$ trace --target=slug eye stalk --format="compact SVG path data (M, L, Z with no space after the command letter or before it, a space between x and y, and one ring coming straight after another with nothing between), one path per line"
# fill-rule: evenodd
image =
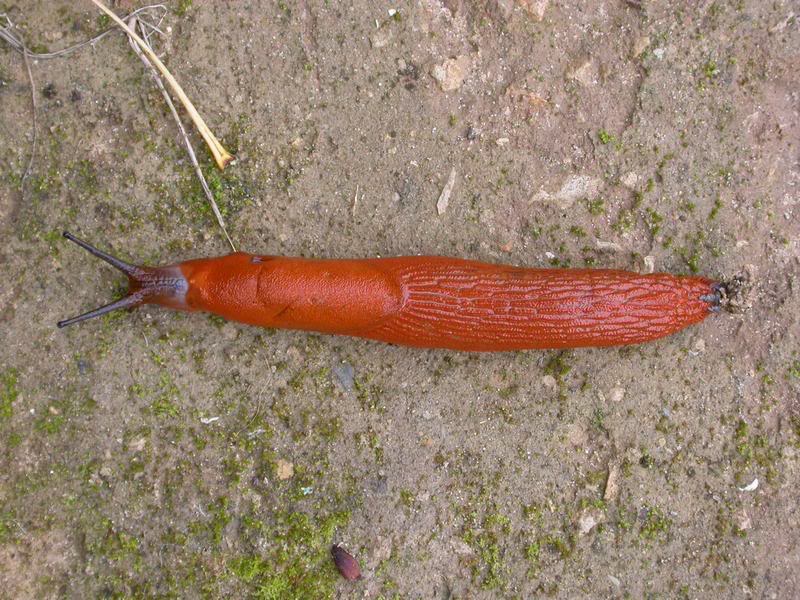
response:
M146 303L155 303L178 308L183 308L185 295L188 285L179 268L175 266L161 267L143 267L130 264L97 248L85 241L80 239L68 232L63 232L64 237L127 275L129 283L128 294L123 298L77 316L57 322L59 328L104 315L116 310L133 308Z
M57 327L62 328L75 323L98 317L119 309L123 309L132 308L144 302L144 299L137 294L133 294L116 301L80 315L57 322Z

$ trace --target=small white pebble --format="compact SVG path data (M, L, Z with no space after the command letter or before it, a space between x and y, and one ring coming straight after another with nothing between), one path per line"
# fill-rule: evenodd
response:
M759 486L759 482L758 478L755 478L752 483L746 486L737 488L741 491L746 492L748 492L755 491L758 487Z
M613 387L609 393L609 397L610 401L615 402L620 402L624 398L625 392L624 388L618 387Z

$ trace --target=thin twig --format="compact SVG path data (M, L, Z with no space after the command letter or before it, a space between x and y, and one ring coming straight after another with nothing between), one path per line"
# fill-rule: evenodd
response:
M32 140L30 158L20 181L23 186L32 169L35 159L38 140L38 121L35 83L31 67L30 60L46 60L65 56L79 49L97 42L116 29L110 28L90 39L54 52L42 53L36 53L28 49L21 36L14 33L15 25L4 12L0 17L5 18L6 26L0 26L0 38L15 50L22 54L30 85L32 109ZM168 9L162 4L152 4L135 10L128 16L134 16L139 13L153 9L162 9L159 25Z
M24 196L24 184L32 168L35 158L37 146L38 133L37 118L37 105L35 84L29 58L32 55L22 40L13 33L14 24L4 12L1 16L6 20L6 26L0 28L0 38L5 40L15 48L22 53L30 85L31 94L32 116L32 141L30 157L26 168L21 179L21 190Z
M133 39L129 36L129 42L134 51L149 69L154 80L168 106L182 136L189 156L204 192L211 206L219 225L232 249L236 252L235 246L228 233L221 213L200 167L189 138L172 100L165 88L157 70ZM133 16L128 19L128 25L131 30L136 30L137 18ZM150 39L139 22L140 28L145 39Z
M35 85L29 59L29 54L27 49L24 45L22 50L24 63L26 68L30 84L31 90L32 118L32 143L30 157L26 168L21 179L21 185L23 186L32 168L36 154L38 133L37 118L37 106Z
M146 42L127 26L125 22L99 0L90 0L121 27L140 47L170 85L171 88L183 105L208 146L220 170L224 169L234 158L222 145L208 127L177 81L168 70Z
M27 55L34 60L47 60L65 56L81 48L88 46L93 45L111 33L117 31L117 27L112 27L89 39L60 50L52 52L40 53L35 53L28 50ZM24 55L23 49L24 45L21 39L14 35L11 29L11 22L5 14L0 16L6 16L9 27L0 27L0 38L7 42L12 48ZM164 4L152 4L137 9L128 14L125 19L153 9L160 9L162 13L159 24L168 10Z

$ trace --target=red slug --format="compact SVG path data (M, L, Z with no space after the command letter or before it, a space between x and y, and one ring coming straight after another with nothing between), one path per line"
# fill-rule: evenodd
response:
M408 346L473 351L498 351L613 346L649 341L674 333L719 310L722 286L705 278L596 269L531 269L452 258L425 256L343 260L258 256L239 252L215 258L198 259L158 268L133 266L105 253L65 232L63 236L125 273L129 279L129 294L118 301L57 324L62 327L119 309L149 303L187 311L207 311L227 319L264 327L294 329L359 337Z

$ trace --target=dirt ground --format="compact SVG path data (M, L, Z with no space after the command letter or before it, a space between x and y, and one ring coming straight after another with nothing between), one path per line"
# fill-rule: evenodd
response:
M795 598L800 596L800 280L800 4L796 1L475 0L218 2L182 0L168 3L158 50L209 124L239 160L220 174L194 131L191 136L238 248L257 253L336 257L440 254L532 266L595 266L701 274L723 279L746 270L753 282L749 311L722 315L656 343L620 349L482 354L414 350L358 340L239 326L209 316L144 308L58 331L55 322L111 300L125 289L120 276L59 236L66 229L133 262L163 264L229 251L193 174L176 127L148 73L119 32L63 58L31 61L37 107L37 145L32 165L31 91L22 55L0 44L0 598L176 597L339 598ZM27 0L0 4L34 53L63 49L109 27L89 2ZM336 574L328 550L339 541L360 559L364 579L347 583ZM436 203L453 169L456 181L445 213L438 215ZM124 14L137 3L119 1L114 8Z

